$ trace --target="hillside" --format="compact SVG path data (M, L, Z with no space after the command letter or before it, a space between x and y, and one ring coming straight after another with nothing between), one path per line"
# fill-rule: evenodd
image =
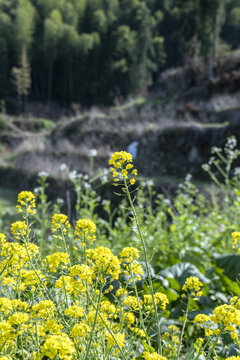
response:
M75 169L82 173L89 173L89 152L92 148L97 150L96 167L101 170L106 166L110 153L122 149L127 149L130 144L136 141L138 145L137 158L137 165L141 173L145 176L160 178L167 176L179 178L190 172L197 179L201 179L203 175L201 165L209 160L211 146L222 147L229 135L235 135L240 139L240 117L239 106L240 94L238 68L238 56L233 60L227 60L223 67L224 71L221 76L211 83L203 82L196 69L182 69L169 70L162 74L155 89L146 96L133 99L114 107L108 108L91 108L87 111L81 112L76 111L75 115L71 117L63 117L54 122L49 120L40 119L29 115L25 117L13 117L1 114L1 119L5 118L5 129L3 121L0 137L1 151L1 173L6 175L1 177L1 184L5 183L7 174L9 185L13 182L15 186L23 178L32 178L40 171L45 170L54 178L59 178L61 174L60 167L62 163L66 163L71 170ZM191 78L192 84L186 82Z

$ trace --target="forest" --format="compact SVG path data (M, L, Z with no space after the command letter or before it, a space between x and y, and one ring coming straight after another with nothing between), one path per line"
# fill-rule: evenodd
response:
M75 101L87 106L97 104L112 104L120 97L125 98L130 94L145 93L155 82L160 72L168 68L181 66L200 61L206 65L206 78L211 79L216 74L219 56L238 48L240 31L240 0L234 0L67 0L0 0L0 99L29 95L31 99L49 103L56 100L63 106L68 106Z

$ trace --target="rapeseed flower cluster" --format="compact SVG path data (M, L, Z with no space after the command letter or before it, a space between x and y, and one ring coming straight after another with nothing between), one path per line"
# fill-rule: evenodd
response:
M35 196L32 192L28 191L23 191L19 193L18 198L18 202L21 204L16 206L18 210L19 213L24 213L24 215L31 214L36 214L36 211Z
M171 326L168 326L168 331L164 333L163 333L162 337L163 349L163 354L167 356L169 358L175 358L178 348L180 344L180 330L177 326L173 325L169 325Z
M86 246L86 244L87 242L90 246L96 239L96 234L95 236L96 230L96 226L94 222L89 219L79 219L76 223L75 230L74 235L75 233L76 240L80 242L82 246Z
M205 330L205 336L219 335L221 332L225 333L229 333L232 339L238 339L238 330L237 330L240 325L240 316L239 301L237 297L233 297L230 301L230 304L224 304L216 307L210 315L203 314L199 314L195 317L193 322L199 327L203 327Z
M11 229L12 234L14 235L16 239L20 239L24 237L25 237L27 230L27 225L25 221L16 221L16 222L12 224Z
M148 352L144 352L143 354L143 358L146 360L167 360L167 358L158 354L157 352L150 353Z
M52 228L51 228L53 235L54 238L61 240L63 236L67 233L67 229L70 228L70 224L67 215L61 214L54 214L52 218Z
M203 287L203 283L196 277L190 277L188 278L187 278L185 283L184 284L182 288L182 290L187 292L194 296L198 296L198 297L202 296L202 291L199 290ZM183 298L185 295L186 294L183 294Z
M53 335L47 336L45 341L41 347L41 355L42 357L46 356L50 359L55 359L57 355L60 359L67 360L72 359L72 355L76 352L73 341L71 340L67 334L63 333L59 334L61 335Z
M54 253L54 254L46 256L46 258L43 264L43 265L47 265L49 268L49 270L55 273L58 271L66 269L68 265L70 262L70 257L68 253L60 252L59 252Z
M111 279L111 281L118 279L121 272L120 262L117 256L113 255L112 251L108 248L102 246L94 249L89 249L86 251L87 255L87 261L90 266L93 270L95 274L95 276L99 276L100 281L103 282L107 277Z
M122 250L120 254L120 258L121 264L124 270L125 271L123 271L125 275L130 277L130 282L134 282L134 278L137 280L141 280L141 275L143 275L143 270L141 265L138 260L140 255L139 254L139 250L133 247L127 247ZM132 276L135 275L135 277Z
M129 179L129 184L134 185L136 180L135 180L134 176L137 176L137 169L132 169L135 167L132 163L132 156L131 154L126 152L127 151L121 151L119 152L114 152L112 155L110 161L109 159L109 164L113 166L110 169L112 173L114 180L115 183L119 182L119 180L125 180L125 181Z
M163 310L165 310L167 305L169 302L169 301L166 295L160 292L156 292L154 295L155 302L158 307ZM146 309L152 312L154 311L153 300L152 296L151 294L147 294L142 297L144 298L143 302Z

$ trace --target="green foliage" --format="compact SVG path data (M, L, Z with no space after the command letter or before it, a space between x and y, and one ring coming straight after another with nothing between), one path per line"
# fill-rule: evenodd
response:
M35 89L35 81L41 97L47 99L49 103L54 96L66 103L77 101L92 103L97 102L112 102L116 96L125 96L143 89L151 83L152 76L164 60L164 40L159 31L159 26L163 19L163 13L156 1L148 3L144 1L136 0L130 3L125 1L121 2L117 0L110 1L62 0L51 0L47 1L39 0L21 0L8 2L1 0L0 5L0 16L2 20L0 26L0 40L2 52L0 62L1 74L6 74L9 60L12 68L17 66L10 58L9 48L19 55L24 47L28 53L32 67L33 89Z
M5 115L0 113L0 130L7 130L8 128L8 122Z
M240 22L240 7L238 6L236 6L231 9L229 17L230 17L230 22L233 26L238 27Z
M11 69L17 67L23 48L26 49L32 70L33 88L33 97L48 100L56 99L66 106L75 101L79 101L83 104L104 103L113 103L114 99L120 96L124 98L130 94L145 91L159 72L167 67L174 67L203 59L209 68L209 75L213 74L214 67L218 53L223 45L229 49L239 47L239 2L232 0L185 0L167 0L163 1L151 0L114 0L110 1L102 0L0 0L0 96L5 97L13 92L10 79Z
M194 276L198 277L201 282L205 283L209 283L211 281L203 275L197 268L197 267L189 263L178 263L169 268L163 269L160 273L160 275L166 278L171 281L170 279L173 279L179 283L180 287L182 287L188 277Z
M53 121L48 119L42 118L32 118L31 120L30 118L31 128L32 126L32 131L38 131L45 130L49 132L52 132L56 127L56 123Z
M19 49L21 52L23 48L28 49L31 44L33 40L34 24L34 19L35 11L31 1L27 0L19 0L18 5L16 11L16 20L15 24L16 30L16 35L17 45Z

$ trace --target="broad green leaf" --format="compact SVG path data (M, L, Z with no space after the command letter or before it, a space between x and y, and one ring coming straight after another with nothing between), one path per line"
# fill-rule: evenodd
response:
M222 283L223 287L223 291L231 292L232 293L237 296L240 295L240 287L237 281L235 281L231 280L228 276L224 275L224 270L215 266L215 270L218 275L220 276Z
M172 280L173 279L179 283L180 287L182 287L188 277L192 277L193 276L198 277L201 282L205 283L209 283L211 281L201 273L195 265L188 263L178 263L166 269L162 270L159 274L162 276L167 278L170 282L172 287L177 290L176 288L176 284L174 283L173 285Z
M224 275L228 276L229 278L230 279L235 281L235 280L240 278L240 255L238 254L232 254L222 255L214 254L213 256L215 260L217 267L224 269Z

